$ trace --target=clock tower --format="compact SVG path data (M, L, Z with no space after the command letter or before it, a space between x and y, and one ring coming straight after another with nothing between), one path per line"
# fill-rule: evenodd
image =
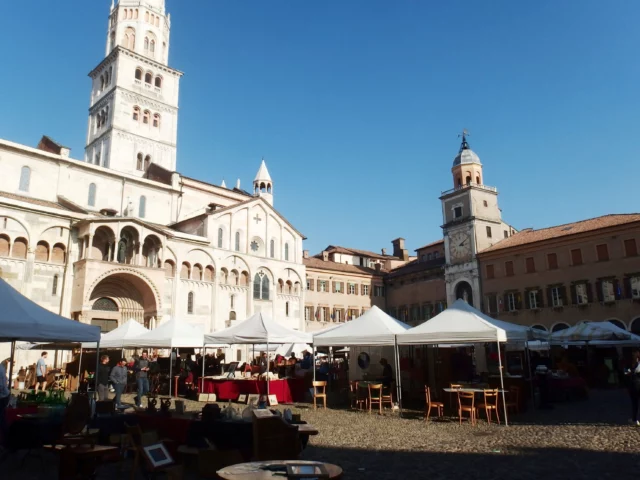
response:
M471 150L467 140L468 133L465 129L462 134L461 146L452 166L453 188L442 193L441 197L446 260L445 271L446 288L448 305L461 298L481 310L481 300L480 275L476 254L512 234L512 228L503 222L498 204L498 192L496 188L484 184L483 167L477 154Z

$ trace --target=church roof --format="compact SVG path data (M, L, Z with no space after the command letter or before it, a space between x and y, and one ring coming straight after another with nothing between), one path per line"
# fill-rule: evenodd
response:
M427 248L433 247L439 245L444 244L444 239L439 239L441 240L436 241L415 249L415 251L418 251Z
M482 165L478 156L470 147L466 139L467 134L466 129L462 136L462 140L460 148L458 155L454 158L453 167L465 164L477 164Z
M271 182L272 180L269 173L265 163L264 158L262 161L259 169L254 180L254 182L261 181L267 181Z
M10 199L25 202L44 207L54 208L64 210L70 211L70 209L57 202L53 202L39 199L27 196L19 195L12 193L8 192L0 191L0 197L4 197Z
M634 213L632 214L611 214L571 223L536 230L532 229L524 229L480 252L480 255L486 253L529 244L553 239L597 230L636 222L640 222L640 213Z

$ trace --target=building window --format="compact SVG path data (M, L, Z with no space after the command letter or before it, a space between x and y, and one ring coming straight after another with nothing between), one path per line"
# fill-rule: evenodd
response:
M153 77L151 73L149 71L145 76L145 83L151 85L152 83L152 79Z
M136 105L133 109L133 113L132 117L134 121L138 122L140 117L140 108L137 106Z
M492 238L492 231L490 226L486 226L486 232L487 238Z
M234 309L235 305L235 295L230 295L230 308L233 309Z
M525 260L526 273L534 273L535 271L535 262L533 257L527 257Z
M30 183L30 177L31 171L29 167L25 166L23 166L21 170L21 174L20 178L19 189L20 191L27 192L29 191Z
M483 206L486 207L488 207L488 203L485 199L483 202ZM480 183L478 182L477 182L478 184Z
M439 257L439 252L437 251L432 255L434 255L434 259L440 258Z
M602 281L601 287L602 291L602 297L604 302L611 302L615 301L615 296L614 285L613 281L609 280L604 280L606 281Z
M505 268L506 276L514 276L514 272L513 263L512 261L509 261L505 262Z
M324 280L319 280L318 283L318 291L321 292L327 292L327 282Z
M571 252L572 265L576 266L578 265L582 265L583 262L582 259L581 249L572 249Z
M336 293L342 293L342 282L334 282L334 289Z
M290 311L289 306L289 302L285 302L285 316L289 317L289 313Z
M312 318L312 307L308 306L305 306L304 314L305 316L305 321L310 321Z
M486 266L486 278L489 279L493 279L495 276L494 267L495 266L491 264Z
M285 261L289 261L289 244L287 243L285 243L284 248L284 259Z
M150 118L150 112L151 111L145 110L143 114L143 124L149 124Z
M189 292L188 294L188 298L187 313L189 314L193 314L194 302L194 294L193 292Z
M269 300L269 287L270 285L268 276L264 272L260 272L255 275L254 280L254 299L261 300Z
M137 170L142 171L143 171L144 167L143 166L143 157L142 153L138 153L137 157L136 168Z
M153 127L158 128L159 128L160 124L160 115L156 113L153 117Z
M598 261L608 261L609 259L608 248L607 244L601 244L596 246L597 258Z
M579 305L584 305L588 303L587 286L587 285L583 283L584 284L578 284L575 286L576 298L576 303Z
M52 295L55 296L57 295L58 285L58 275L54 275L53 279L52 290Z
M637 247L635 239L628 239L624 241L625 255L629 257L637 256L638 254Z
M308 291L313 290L312 288L313 280L309 279L307 279L306 282L306 290Z
M218 244L218 248L222 248L223 246L223 233L224 233L222 228L219 228L218 231L218 241L217 239Z
M368 296L369 294L369 285L362 285L362 292L363 296Z
M462 206L456 206L458 207L454 207L454 219L458 219L458 218L462 217Z
M498 311L498 305L497 296L495 295L487 295L486 300L487 298L487 307L488 313L497 313Z
M552 287L551 290L551 294L552 306L555 307L562 307L564 303L563 300L563 294L562 287Z
M517 305L516 300L516 294L514 293L508 293L506 296L506 307L507 311L511 312L516 310Z
M141 196L139 200L139 207L138 214L139 218L145 218L146 214L146 198L145 196Z
M141 81L142 79L143 74L143 70L141 68L137 68L135 72L135 79Z
M374 296L377 297L384 297L385 293L384 290L384 286L381 286L377 285L375 286L374 287Z
M356 295L356 285L352 283L349 283L348 286L348 294L354 295L355 293Z
M162 77L158 76L156 77L155 78L155 87L157 88L161 88L162 86Z
M508 231L506 230L504 230L504 237L505 239L509 237Z
M640 299L640 277L633 277L630 279L631 295L634 300L635 299Z
M151 159L150 155L146 155L144 159L144 169L145 171L149 168L151 163Z
M270 258L274 258L275 256L275 240L272 239L270 242Z
M94 207L95 206L96 196L96 187L95 183L91 183L89 186L88 197L88 206Z
M547 255L547 259L548 265L549 270L554 270L558 268L557 254L555 253L551 253Z
M235 251L240 251L240 232L236 232L235 235Z

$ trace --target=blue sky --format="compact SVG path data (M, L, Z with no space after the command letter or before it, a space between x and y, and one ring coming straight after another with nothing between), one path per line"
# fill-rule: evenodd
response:
M377 251L401 235L411 250L441 237L440 192L451 187L450 166L459 146L458 133L465 127L471 132L470 143L484 164L485 183L498 187L504 219L518 228L547 226L609 213L640 211L637 199L640 64L638 60L640 2L565 1L515 2L511 0L430 2L425 0L271 0L267 1L167 0L172 17L171 66L185 72L181 86L178 167L182 173L218 184L224 178L229 186L239 177L247 189L264 155L274 182L275 205L308 239L305 246L315 254L329 243ZM73 158L83 158L90 88L87 73L100 62L104 53L110 0L32 0L3 3L0 24L0 137L33 146L44 133L71 147Z

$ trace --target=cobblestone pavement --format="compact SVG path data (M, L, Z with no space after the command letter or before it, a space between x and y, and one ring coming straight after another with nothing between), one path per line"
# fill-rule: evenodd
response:
M592 391L589 400L555 405L554 410L536 411L513 417L509 427L488 425L483 418L475 428L467 424L459 425L456 418L424 423L419 412L408 412L403 419L396 412L381 415L341 410L313 410L306 404L292 408L320 430L320 434L312 438L303 455L304 459L325 461L343 466L345 479L388 479L439 478L492 479L510 477L520 479L616 479L637 478L640 471L640 428L628 425L629 401L624 390ZM28 480L57 478L55 457L45 453L29 459L20 467L21 457L11 457L1 465L0 478ZM98 479L121 478L120 464L101 467ZM197 403L189 403L189 411L200 410ZM131 467L124 464L124 471L128 475Z

